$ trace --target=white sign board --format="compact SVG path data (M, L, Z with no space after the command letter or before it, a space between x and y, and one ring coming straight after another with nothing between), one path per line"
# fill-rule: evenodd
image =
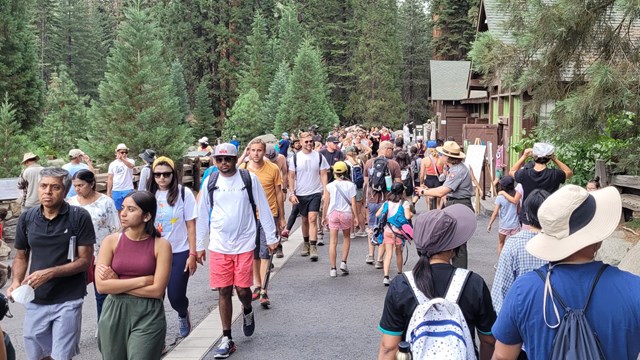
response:
M480 181L481 173L482 168L484 159L485 159L486 145L469 145L466 152L465 164L472 169L474 175L477 180Z

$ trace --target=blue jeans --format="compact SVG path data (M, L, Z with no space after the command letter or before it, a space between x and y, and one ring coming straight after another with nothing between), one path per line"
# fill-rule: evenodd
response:
M173 253L172 266L168 286L167 288L168 298L173 309L177 311L180 317L186 317L188 313L189 301L186 295L188 282L190 275L189 271L184 271L189 254L189 250L177 253Z
M95 285L95 280L94 282L94 289L96 301L97 313L97 320L99 320L101 315L102 311L103 304L108 295L106 294L102 294L97 291L97 287Z

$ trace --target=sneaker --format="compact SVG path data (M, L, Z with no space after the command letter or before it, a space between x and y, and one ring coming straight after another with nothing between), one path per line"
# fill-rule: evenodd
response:
M337 277L337 270L335 269L330 269L330 277Z
M266 292L262 292L260 296L260 304L263 308L268 309L271 304L268 296Z
M324 243L322 238L321 238L317 240L317 246L324 246Z
M351 232L350 235L350 239L355 239L356 235L355 232Z
M390 280L388 276L385 276L383 279L383 285L385 286L389 286L390 284Z
M374 257L371 255L367 255L365 262L365 263L373 265L374 263Z
M179 317L179 332L181 337L186 337L190 334L191 330L191 325L190 314L188 311L187 316L183 317Z
M261 288L260 287L256 287L253 291L252 296L252 301L258 300L261 292Z
M304 242L303 244L303 248L301 251L300 255L304 257L309 256L310 252L310 245L308 242Z
M310 248L310 260L315 262L316 261L318 260L318 254L317 245L311 245Z
M367 232L363 231L358 231L360 232L356 232L355 235L357 237L364 237L368 236Z
M255 328L254 314L253 309L249 314L243 315L243 332L245 336L249 337L253 335Z
M347 265L346 262L342 261L340 265L340 269L344 276L349 274L349 270Z
M278 247L276 251L275 257L278 258L283 258L284 256L282 247Z
M376 261L375 264L375 268L378 269L382 269L383 267L383 261Z
M214 351L214 358L219 359L223 358L227 358L233 353L236 351L236 346L235 344L232 340L225 336L221 340L218 346Z

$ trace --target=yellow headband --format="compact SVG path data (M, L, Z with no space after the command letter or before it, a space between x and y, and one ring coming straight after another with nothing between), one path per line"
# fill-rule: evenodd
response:
M160 156L162 157L158 157L153 163L152 166L152 170L155 170L155 168L159 163L163 162L167 163L174 171L175 167L174 162L169 158L164 156Z

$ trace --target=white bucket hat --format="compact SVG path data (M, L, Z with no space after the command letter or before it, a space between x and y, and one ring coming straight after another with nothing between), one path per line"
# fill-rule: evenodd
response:
M535 257L552 262L564 259L590 245L598 243L609 237L616 228L619 222L622 207L620 194L615 187L608 187L588 193L584 188L574 185L565 185L546 199L538 210L538 217L542 230L538 235L529 240L526 246L526 250Z

